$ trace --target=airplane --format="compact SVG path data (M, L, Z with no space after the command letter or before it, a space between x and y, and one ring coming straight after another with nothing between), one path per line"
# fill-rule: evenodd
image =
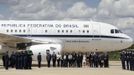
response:
M125 49L129 47L133 44L133 39L127 35L121 32L118 28L113 25L105 23L100 22L88 21L25 21L11 20L7 21L3 20L4 21L0 21L0 38L1 52L8 51L6 50L14 51L19 49L16 47L22 45L22 47L26 46L29 49L37 56L38 53L41 52L41 54L46 55L46 51L50 49L50 53L54 52L58 53L59 52L80 52L99 51L103 51L103 52L120 50Z

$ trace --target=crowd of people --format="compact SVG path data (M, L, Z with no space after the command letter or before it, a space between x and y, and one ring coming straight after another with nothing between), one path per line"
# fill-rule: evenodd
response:
M122 65L122 69L127 70L129 70L134 71L134 51L123 51L120 53L120 57Z
M9 53L7 52L3 54L2 58L3 62L3 65L7 71L9 67L15 68L18 69L31 69L32 65L32 54L28 53L28 51L22 51L20 52L12 52L12 53L9 57Z
M82 53L74 53L76 52L70 53L63 53L62 55L58 54L56 55L54 51L53 54L47 53L46 60L47 58L47 64L49 68L51 66L51 62L52 62L52 66L55 67L56 67L56 63L57 63L57 67L80 67L84 66L95 67L95 68L100 67L106 67L104 68L109 67L109 57L107 53L99 53L93 52L84 54Z
M109 67L109 58L107 53L98 53L94 52L88 53L80 53L82 52L78 53L73 52L71 53L65 53L59 54L61 53L56 54L54 51L51 55L48 51L46 54L47 67L79 67L77 68L83 67L85 66L98 68L98 67L102 68L103 67ZM27 52L29 51L21 51L19 52L12 52L10 56L9 57L9 53L7 52L3 54L2 58L3 62L3 65L7 71L9 67L19 69L32 69L32 55L34 54ZM39 68L42 67L42 55L40 52L37 57L38 65Z
M80 53L71 52L73 53L65 53L59 54L61 53L56 54L54 51L51 55L50 52L47 52L46 55L47 67L80 67L78 68L82 67L86 67L84 66L98 68L98 67L102 68L103 67L108 68L109 66L109 57L107 53L99 53L95 52L85 53L78 52ZM32 55L34 54L27 52L29 51L22 51L20 52L12 52L10 56L8 52L4 53L2 57L3 63L3 65L7 71L9 67L19 69L32 69ZM123 51L120 53L120 57L122 65L122 69L124 69L134 71L134 51ZM42 55L40 52L37 57L38 65L39 69L42 65L41 63L42 61Z

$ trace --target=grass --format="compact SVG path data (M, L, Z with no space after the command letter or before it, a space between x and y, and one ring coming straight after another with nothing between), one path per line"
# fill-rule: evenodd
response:
M109 52L109 60L115 61L119 61L120 59L120 52L118 51L112 51L114 52Z

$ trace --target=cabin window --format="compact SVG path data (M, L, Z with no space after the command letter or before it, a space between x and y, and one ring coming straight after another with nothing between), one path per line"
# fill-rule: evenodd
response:
M83 30L83 33L85 33L85 30Z
M87 30L87 33L89 33L89 30Z
M5 30L8 32L9 32L9 30Z
M26 31L27 30L23 30L24 34Z
M68 33L68 30L66 30L66 33Z
M72 30L69 31L72 33Z
M10 31L13 32L13 30Z
M14 31L17 32L17 30Z
M18 31L21 32L21 30Z
M61 30L58 30L58 34L60 31Z

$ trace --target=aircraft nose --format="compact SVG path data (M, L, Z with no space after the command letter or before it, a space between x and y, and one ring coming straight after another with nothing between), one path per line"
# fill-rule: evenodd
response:
M132 46L133 43L133 39L129 36L127 36L128 40L127 38L126 43L129 47Z
M128 42L128 44L129 42L131 46L133 44L133 40L130 36Z
M124 46L126 46L126 48L132 46L133 42L133 40L130 36L126 35L125 34L126 40L124 40Z

